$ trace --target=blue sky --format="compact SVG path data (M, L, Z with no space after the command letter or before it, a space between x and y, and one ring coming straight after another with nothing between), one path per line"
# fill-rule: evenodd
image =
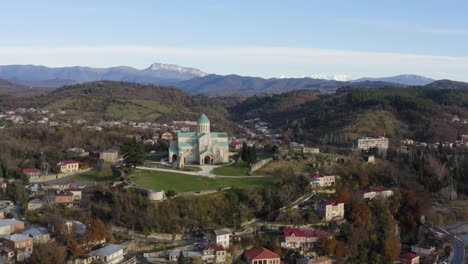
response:
M386 76L404 73L412 73L440 79L445 78L468 81L468 19L466 15L468 1L418 1L311 1L138 1L0 1L0 64L37 64L49 66L70 66L77 65L99 67L126 65L143 69L153 62L170 63L198 68L211 73L272 77L294 77L324 75L345 75L349 78Z

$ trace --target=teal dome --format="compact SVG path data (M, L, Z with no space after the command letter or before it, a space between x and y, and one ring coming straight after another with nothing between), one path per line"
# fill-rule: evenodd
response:
M204 114L202 114L198 119L197 123L199 124L203 124L210 123L210 122L206 115Z

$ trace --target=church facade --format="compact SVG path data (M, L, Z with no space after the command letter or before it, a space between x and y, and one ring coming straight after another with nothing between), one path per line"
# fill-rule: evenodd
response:
M182 167L186 164L210 165L218 163L225 163L229 161L228 135L224 132L210 132L210 122L206 115L202 114L197 121L197 132L181 132L177 133L177 140L170 141L169 154L169 162L179 167Z

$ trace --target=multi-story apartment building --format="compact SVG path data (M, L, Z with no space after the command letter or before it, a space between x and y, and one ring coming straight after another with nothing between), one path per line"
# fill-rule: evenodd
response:
M383 150L388 149L389 143L389 142L388 138L384 137L373 138L369 137L364 137L357 139L357 148L360 150L368 150L371 148L378 148L379 150Z

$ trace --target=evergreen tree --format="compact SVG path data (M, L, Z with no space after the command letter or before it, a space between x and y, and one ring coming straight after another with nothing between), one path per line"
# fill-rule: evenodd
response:
M241 158L246 164L248 163L247 158L248 160L248 147L246 143L247 142L243 142L241 153Z
M135 138L133 138L124 143L124 144L121 149L124 159L125 164L130 168L131 168L135 169L137 165L142 165L144 162L146 153L145 153L143 145L138 143Z
M181 250L179 256L178 260L178 264L185 264L186 262L185 257L182 251Z

